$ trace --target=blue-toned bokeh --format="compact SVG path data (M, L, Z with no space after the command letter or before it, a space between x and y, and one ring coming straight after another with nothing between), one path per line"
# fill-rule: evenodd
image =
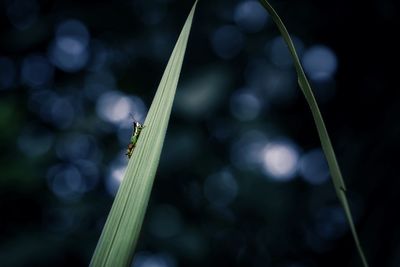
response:
M168 130L148 209L132 267L225 266L273 266L282 267L361 266L344 213L336 197L309 108L299 88L291 57L271 18L256 0L216 1L200 1L195 17ZM0 210L0 267L41 266L87 266L96 244L127 165L127 159L124 154L132 131L132 117L143 123L166 63L193 2L176 0L84 1L5 0L0 3ZM400 98L394 57L396 45L391 36L398 13L392 0L371 1L360 6L356 3L306 0L272 2L287 25L321 108L349 190L348 197L360 237L371 266L400 266L400 221L396 207L400 200L398 172Z

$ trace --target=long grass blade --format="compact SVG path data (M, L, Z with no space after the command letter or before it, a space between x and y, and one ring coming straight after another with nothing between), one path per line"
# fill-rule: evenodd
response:
M271 16L278 28L288 47L292 57L298 78L298 83L307 101L312 113L317 129L323 150L326 157L336 193L344 209L356 246L364 267L368 267L368 264L359 240L353 221L346 194L346 189L338 163L328 134L321 114L309 83L307 79L295 49L294 45L286 28L279 16L272 6L265 0L260 0L261 3Z
M131 159L128 164L125 174L104 227L91 261L90 266L97 267L102 267L106 266L113 267L129 266L131 262L147 206L158 164L166 132L177 85L189 35L197 1L196 1L185 23L168 63L144 123L145 127L142 131Z

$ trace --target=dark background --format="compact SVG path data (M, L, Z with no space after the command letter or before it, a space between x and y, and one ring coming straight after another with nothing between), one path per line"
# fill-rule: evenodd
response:
M200 1L195 17L160 164L133 265L139 267L210 266L276 266L280 267L361 266L352 237L330 180L310 111L296 83L296 77L287 52L272 21L256 1ZM0 4L0 171L0 266L87 266L112 203L115 192L127 162L124 153L131 131L131 112L138 121L143 121L179 32L192 5L192 1L163 0L101 1L77 1L3 0ZM371 266L400 267L400 238L398 210L400 184L398 178L400 101L398 87L397 45L393 39L398 30L395 19L399 14L394 1L309 1L272 1L292 35L318 100L348 188L348 196L360 238Z

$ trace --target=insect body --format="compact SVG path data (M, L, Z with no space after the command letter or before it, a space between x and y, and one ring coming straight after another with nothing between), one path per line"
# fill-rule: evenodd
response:
M128 145L127 150L125 154L129 158L131 158L133 152L135 147L141 131L145 126L136 121L134 121L133 124L133 131L130 142Z

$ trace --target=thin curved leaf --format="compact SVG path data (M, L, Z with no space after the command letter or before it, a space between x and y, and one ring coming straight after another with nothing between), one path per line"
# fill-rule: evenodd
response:
M260 0L261 3L271 16L278 28L288 47L292 57L298 78L298 83L307 101L312 113L317 129L323 150L328 162L330 172L336 193L343 207L354 239L360 256L363 263L364 267L368 267L367 261L362 249L354 224L346 195L346 188L342 176L327 130L310 85L307 79L297 54L294 45L286 28L279 16L267 0Z

